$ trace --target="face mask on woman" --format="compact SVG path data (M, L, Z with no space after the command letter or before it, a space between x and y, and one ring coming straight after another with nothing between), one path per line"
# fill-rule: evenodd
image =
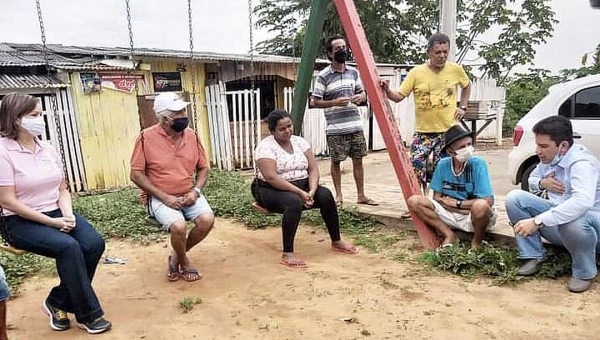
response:
M44 120L42 116L30 117L25 116L21 118L21 127L29 133L34 136L44 135L45 130L45 124Z

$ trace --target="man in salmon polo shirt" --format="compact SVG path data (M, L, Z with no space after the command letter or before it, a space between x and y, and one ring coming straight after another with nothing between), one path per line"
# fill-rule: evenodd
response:
M166 274L168 281L176 281L180 278L189 282L198 280L203 276L187 256L187 252L206 237L214 225L214 214L202 192L207 181L209 168L204 149L193 130L187 127L189 119L185 108L191 103L181 100L176 93L162 93L155 98L154 111L158 120L157 124L144 130L141 136L136 140L131 160L131 180L148 195L147 205L148 211L171 235L172 251L168 258ZM186 220L194 221L194 226L187 235ZM195 172L195 183L191 180Z

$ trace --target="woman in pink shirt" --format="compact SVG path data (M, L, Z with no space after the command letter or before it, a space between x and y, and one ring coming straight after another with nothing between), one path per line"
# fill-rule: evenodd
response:
M0 202L2 221L0 229L5 240L15 247L40 255L55 258L60 284L52 289L43 306L50 319L50 327L58 332L71 328L67 313L73 313L79 326L91 333L100 333L110 329L111 323L104 319L102 309L91 284L98 263L105 248L104 241L98 232L81 216L73 212L71 196L65 183L61 158L52 146L40 140L37 136L42 135L46 129L42 114L42 108L39 100L29 95L14 93L4 96L0 105Z

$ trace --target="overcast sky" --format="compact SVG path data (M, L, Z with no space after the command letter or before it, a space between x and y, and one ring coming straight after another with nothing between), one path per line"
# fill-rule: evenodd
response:
M48 42L69 45L108 46L129 46L124 0L41 0ZM550 3L560 21L555 27L554 37L545 45L537 48L535 67L556 71L565 68L579 67L582 54L593 51L600 40L600 10L591 10L588 0L554 0ZM247 53L249 48L248 5L247 0L193 0L194 50L230 53ZM187 13L187 0L131 0L135 46L141 47L184 49L189 49ZM0 42L33 43L41 42L34 0L0 0ZM262 31L255 31L255 42L263 40L269 35ZM260 0L252 0L255 5Z

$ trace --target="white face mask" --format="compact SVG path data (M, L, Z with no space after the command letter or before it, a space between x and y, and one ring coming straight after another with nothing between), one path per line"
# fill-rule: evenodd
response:
M454 151L456 152L456 156L455 157L459 162L464 163L468 160L469 157L473 155L474 151L474 147L472 146L467 146L467 147Z
M34 136L43 135L45 131L45 124L44 120L42 116L34 117L28 117L24 116L21 120L21 127Z

